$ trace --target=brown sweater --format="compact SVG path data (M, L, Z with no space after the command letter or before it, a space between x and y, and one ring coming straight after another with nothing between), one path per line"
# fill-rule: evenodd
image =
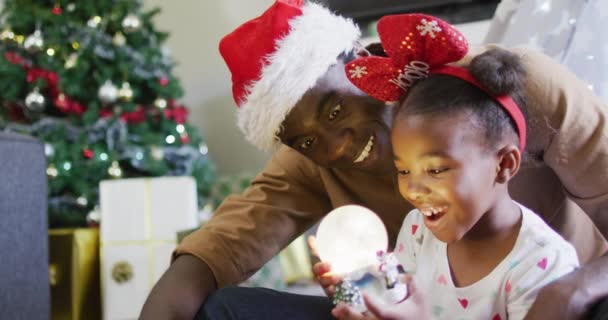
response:
M525 163L520 172L509 185L513 198L536 212L576 248L582 264L602 254L606 248L606 242L589 217L608 235L608 107L595 96L570 72L544 55L524 50L513 50L520 54L528 70L527 86L530 129L528 145L539 161ZM394 242L404 217L412 208L397 192L392 175L376 176L360 172L321 168L289 147L281 147L273 156L265 168L243 194L228 197L207 224L184 240L173 255L191 254L203 260L211 268L219 287L242 282L290 242L314 224L335 207L352 203L366 206L378 214L386 224L390 237L390 244ZM465 58L461 64L466 64L469 60Z

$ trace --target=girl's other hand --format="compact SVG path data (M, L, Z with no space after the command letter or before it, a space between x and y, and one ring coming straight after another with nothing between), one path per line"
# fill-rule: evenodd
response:
M368 295L364 292L362 295L368 311L362 313L357 311L345 304L339 304L332 310L332 314L337 318L341 320L370 320L374 319L389 320L408 320L417 319L424 320L431 319L430 310L426 296L415 284L411 276L407 275L403 275L399 280L408 285L408 295L405 300L397 304L389 305L383 303Z
M332 299L335 293L335 286L342 281L342 276L331 274L331 264L324 262L318 262L313 265L312 271L314 276L316 280L322 287L326 295L331 299ZM318 253L316 249L316 239L313 235L308 238L308 243L314 255L318 256Z

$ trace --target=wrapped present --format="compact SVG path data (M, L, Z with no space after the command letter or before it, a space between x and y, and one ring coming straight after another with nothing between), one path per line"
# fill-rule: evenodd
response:
M306 235L301 235L293 241L284 249L279 253L280 263L285 281L289 284L302 281L312 280L313 276L312 271L312 267L309 249L305 239Z
M99 262L99 236L98 229L92 228L82 228L78 229L55 229L49 230L49 272L51 288L52 319L70 320L85 319L101 319L101 312Z
M101 231L101 275L103 319L137 319L144 303L152 287L169 266L171 254L176 245L176 235L178 231L193 228L197 225L197 206L196 183L191 177L162 177L156 178L125 179L101 181L100 186Z

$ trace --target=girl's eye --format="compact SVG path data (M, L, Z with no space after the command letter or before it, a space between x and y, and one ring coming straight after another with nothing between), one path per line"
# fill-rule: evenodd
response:
M315 140L314 138L306 138L299 146L299 148L303 150L307 150L311 148Z
M329 120L332 121L337 118L340 113L341 109L341 104L337 104L331 111L329 115Z
M400 176L405 176L409 174L411 172L408 170L399 170L398 173Z
M448 168L442 168L438 169L431 169L427 170L428 172L429 173L433 175L437 175L442 173L448 170Z

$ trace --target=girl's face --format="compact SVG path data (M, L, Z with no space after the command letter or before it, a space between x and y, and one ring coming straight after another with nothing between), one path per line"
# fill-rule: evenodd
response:
M334 168L360 170L377 174L393 172L392 153L390 142L390 124L392 120L393 107L388 107L383 103L368 97L351 84L345 76L343 63L339 63L328 71L327 75L297 103L288 115L283 123L283 129L279 136L282 142L299 152L321 166Z
M393 124L391 138L395 165L398 171L398 185L401 195L423 213L425 225L441 241L451 243L477 233L481 235L491 228L489 220L481 218L493 209L501 193L495 179L499 169L499 158L487 148L481 129L470 120L473 115L465 111L448 115L408 115L398 117Z

